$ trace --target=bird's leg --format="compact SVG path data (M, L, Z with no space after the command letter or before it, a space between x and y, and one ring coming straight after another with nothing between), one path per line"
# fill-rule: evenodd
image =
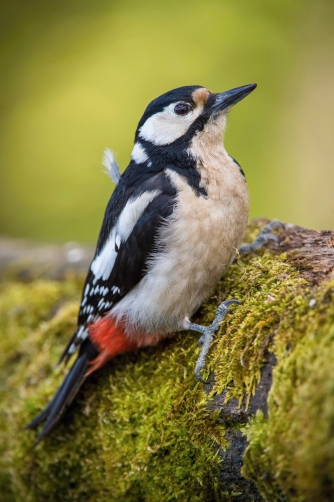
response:
M198 345L202 345L202 349L197 361L195 369L195 374L198 380L202 383L207 383L201 378L200 371L204 368L207 354L215 333L219 330L220 324L224 319L228 311L231 304L241 304L241 302L234 299L233 299L222 302L217 309L216 313L215 318L211 325L207 326L203 326L196 324L192 323L189 321L186 322L184 328L190 330L196 331L202 333L202 335L199 340Z
M205 363L207 354L215 333L217 332L228 311L231 304L241 304L241 302L234 299L223 301L217 309L215 318L213 322L210 326L203 326L186 321L184 325L184 329L196 331L202 334L198 343L202 348L201 352L197 361L195 369L195 374L198 380L203 383L207 383L202 378L200 374L201 370L205 367ZM243 244L238 250L240 254L252 253L262 247L270 240L278 241L278 237L271 233L274 228L285 228L284 224L277 220L274 220L266 225L255 240L249 244Z
M268 224L264 227L256 239L252 243L248 244L244 244L240 246L238 250L239 254L244 254L251 253L261 248L270 240L278 241L278 237L270 232L276 228L285 228L285 225L281 222L277 220L273 220Z

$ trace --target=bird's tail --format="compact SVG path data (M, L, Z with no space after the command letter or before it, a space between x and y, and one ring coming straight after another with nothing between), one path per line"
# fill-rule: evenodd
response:
M90 340L86 340L82 346L78 357L56 393L46 408L27 425L26 429L32 429L36 427L41 423L45 421L43 428L37 439L36 444L40 442L53 426L59 419L65 410L73 400L80 388L86 376L87 370L91 361L96 357L98 353L94 345Z
M31 429L37 427L40 423L45 422L42 430L37 439L37 445L56 423L69 405L70 405L80 388L86 377L101 367L107 362L119 354L137 348L144 344L129 340L123 329L111 318L104 317L89 326L89 337L82 344L80 348L78 357L52 399L45 409L28 424L26 428Z
M86 377L101 367L107 362L119 354L131 350L147 345L154 345L159 341L159 336L144 336L140 337L136 340L129 338L125 333L124 329L115 322L112 318L104 317L88 326L89 336L81 345L78 357L56 393L45 409L36 417L30 422L26 428L36 428L40 423L45 422L42 430L37 439L36 445L40 442L58 420L74 398Z

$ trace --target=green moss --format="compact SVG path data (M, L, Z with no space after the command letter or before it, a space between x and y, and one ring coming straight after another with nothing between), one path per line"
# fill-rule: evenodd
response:
M276 341L273 348L278 357L278 363L274 372L273 384L269 397L269 417L266 421L262 414L258 414L246 428L247 437L251 443L246 453L244 472L258 483L268 500L278 500L279 493L284 493L290 501L322 501L331 500L334 488L334 387L333 372L334 350L334 281L323 285L314 292L317 303L316 309L309 309L307 301L300 301L299 309L294 312L288 311L275 335ZM288 343L295 343L293 348Z
M210 353L206 372L213 370L216 375L216 383L211 395L207 396L193 374L197 353L197 335L182 333L156 347L118 357L110 365L88 379L71 408L59 424L39 446L33 448L36 432L25 432L21 429L49 400L66 370L62 368L53 369L63 347L75 326L81 283L73 276L63 282L39 281L28 284L9 282L1 286L0 295L1 362L0 445L0 500L17 501L55 500L142 501L162 502L176 500L209 501L242 500L237 487L221 486L218 475L224 466L218 454L218 444L224 449L229 446L224 436L230 425L220 423L218 412L209 413L207 405L213 394L228 390L226 400L237 398L240 402L254 393L268 349L278 358L269 400L269 418L259 412L244 429L250 444L245 456L244 474L255 481L267 500L278 500L282 493L292 500L326 500L326 486L333 487L334 447L332 436L334 385L331 378L331 362L334 356L333 301L333 284L327 283L313 291L289 264L285 256L276 256L267 251L238 260L220 283L211 299L198 314L198 321L211 322L216 307L221 300L234 297L242 300L243 305L235 307L225 320ZM318 301L315 310L308 306L312 296ZM258 230L253 226L248 234L249 240Z
M73 279L68 279L65 283L43 282L32 284L8 284L2 288L0 299L3 314L1 327L4 347L3 376L7 372L6 387L2 388L1 419L2 490L10 500L116 500L122 498L130 501L187 499L187 494L194 493L193 500L206 500L212 496L218 497L217 477L220 463L215 443L224 444L223 428L206 408L207 397L192 375L196 356L196 336L179 335L172 341L167 341L158 347L117 358L113 364L90 379L80 393L74 405L56 429L37 448L33 448L35 433L22 431L24 426L49 400L63 375L64 369L52 370L65 342L74 330L78 303L79 288ZM14 336L6 341L6 334L13 332Z
M227 298L236 298L242 301L242 305L234 310L233 315L228 316L222 328L223 336L217 336L213 353L211 368L216 372L216 383L214 391L220 393L228 387L227 399L236 398L241 402L246 394L248 398L254 393L256 385L261 377L261 369L268 349L272 344L275 330L288 310L294 311L301 297L305 283L291 267L286 263L284 255L280 257L273 257L268 254L261 257L253 257L247 267L241 262L238 266L234 266L231 272L220 285L218 294L220 299Z

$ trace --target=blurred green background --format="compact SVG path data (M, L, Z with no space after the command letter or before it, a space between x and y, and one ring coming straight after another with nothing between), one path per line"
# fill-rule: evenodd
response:
M126 166L131 152L136 125L148 102L165 91L181 85L200 84L216 92L254 82L258 82L258 89L231 112L225 144L229 153L239 161L246 173L251 194L251 216L267 216L317 229L334 228L334 155L333 151L334 99L334 0L192 0L176 1L36 0L1 1L0 52L1 75L0 88L0 234L54 241L74 240L92 242L97 237L105 207L113 186L100 167L103 150L108 146L115 152L123 170Z

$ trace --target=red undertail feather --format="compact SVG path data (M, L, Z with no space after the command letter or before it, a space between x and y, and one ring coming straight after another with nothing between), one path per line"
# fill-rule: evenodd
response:
M122 326L117 326L113 318L105 317L89 326L88 325L89 335L88 339L83 342L78 357L51 401L43 411L28 424L27 428L36 428L40 423L45 422L42 430L36 442L37 445L43 438L59 419L72 401L80 388L86 377L110 360L119 354L145 346L157 344L161 336L142 334L137 333L135 337L131 339L126 335Z
M90 362L89 368L85 375L86 377L101 367L107 362L119 354L137 348L137 344L127 338L122 328L116 325L112 319L105 317L94 323L89 326L89 337L99 351L99 355L95 359Z
M115 321L111 318L105 317L94 323L89 326L89 337L99 352L99 354L95 359L90 362L89 367L85 375L87 376L94 372L116 356L122 353L136 349L143 346L156 345L161 337L144 334L140 336L138 334L135 340L129 339L121 325L116 325Z

